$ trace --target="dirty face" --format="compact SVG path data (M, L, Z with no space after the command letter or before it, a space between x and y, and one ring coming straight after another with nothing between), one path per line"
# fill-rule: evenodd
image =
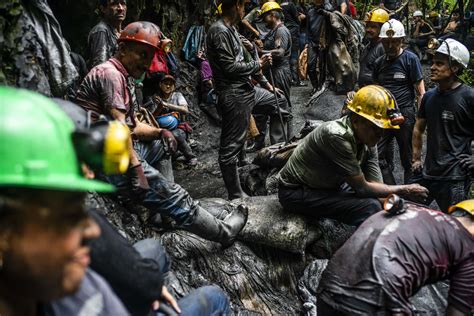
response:
M143 74L145 72L148 70L155 53L155 48L149 45L136 43L128 43L128 45L120 47L120 60L128 72L130 76L136 79L140 78Z
M246 5L251 1L249 0L238 0L236 6L236 18L237 22L239 22L244 18L245 14L245 9Z
M175 82L169 79L161 81L160 86L161 91L166 95L169 95L175 91Z
M105 19L113 21L121 22L125 19L127 10L127 5L125 0L108 0L107 5L108 6L101 6L100 8L102 12Z
M370 121L362 117L357 115L353 120L354 129L355 131L356 137L360 143L364 144L370 147L374 146L379 142L383 135L383 129L377 126Z
M382 24L381 23L371 22L366 22L365 31L365 37L369 40L374 40L378 38L379 36Z
M100 236L100 230L96 223L89 219L83 208L84 193L69 193L53 191L44 191L23 204L18 211L18 220L11 220L12 223L19 222L10 229L4 225L0 232L0 251L3 256L2 283L8 284L12 291L17 292L30 299L49 301L74 293L79 287L90 261L90 249L87 245L87 241Z
M455 21L459 21L460 16L458 12L453 12L452 16L452 20Z
M393 59L397 57L398 57L401 52L401 50L404 38L383 38L382 41L383 46L386 54L389 59Z
M422 18L420 16L416 16L415 18L414 16L414 20L415 24L421 22Z
M460 68L458 64L452 61L452 70L450 69L449 64L449 60L447 55L437 53L433 56L432 65L430 69L430 79L435 82L439 82L451 79Z

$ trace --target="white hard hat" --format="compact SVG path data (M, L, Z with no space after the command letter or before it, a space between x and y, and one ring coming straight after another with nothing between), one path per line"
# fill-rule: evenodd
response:
M419 10L417 10L413 13L413 17L418 17L416 16L423 17L423 13Z
M383 24L380 33L379 37L382 38L400 38L405 37L405 30L403 24L399 21L394 19L390 19L390 20Z
M453 39L449 38L442 42L442 43L436 51L436 53L443 54L449 56L454 60L460 64L465 68L467 68L469 63L470 58L470 54L468 49L461 43Z

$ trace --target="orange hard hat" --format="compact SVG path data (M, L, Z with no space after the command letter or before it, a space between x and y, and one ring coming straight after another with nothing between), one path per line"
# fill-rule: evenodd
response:
M149 45L158 50L161 36L161 32L158 26L150 22L142 21L137 21L129 24L124 28L119 37L118 42L129 41L141 43Z

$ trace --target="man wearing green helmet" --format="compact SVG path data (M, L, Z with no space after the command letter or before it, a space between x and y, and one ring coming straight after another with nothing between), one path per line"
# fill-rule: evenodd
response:
M103 182L85 179L82 174L72 140L74 126L71 120L50 100L43 96L24 90L0 87L0 193L0 315L29 315L40 309L40 302L45 303L75 293L81 286L83 279L92 276L87 269L90 261L88 241L100 236L100 228L87 216L83 205L86 191L110 192L114 190L113 186ZM116 309L118 313L125 309ZM96 280L100 277L94 274Z

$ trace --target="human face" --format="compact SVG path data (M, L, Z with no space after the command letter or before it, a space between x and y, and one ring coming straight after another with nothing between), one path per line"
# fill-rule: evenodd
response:
M143 44L133 44L128 46L129 49L124 50L121 54L120 60L128 72L130 76L136 79L141 78L144 72L148 70L155 53L155 49L149 45Z
M239 22L244 18L245 14L245 8L246 4L250 2L250 0L243 0L245 1L238 0L236 6L236 11L237 9L236 16L238 20L235 22Z
M422 20L420 16L416 16L415 18L414 16L414 20L415 24L416 24L420 22Z
M357 117L353 122L356 137L360 143L364 144L370 147L375 146L379 142L383 135L383 129L377 126L370 121L362 117Z
M125 19L127 10L127 5L125 0L108 0L107 6L101 6L101 10L103 14L105 19L112 21L118 22L122 22Z
M79 287L90 261L89 250L86 241L100 236L100 229L95 222L88 218L83 208L84 194L53 191L39 191L38 195L27 200L22 207L21 220L20 226L15 228L8 232L2 231L2 242L3 268L1 272L1 282L15 293L19 293L26 299L47 301L59 298L74 293Z
M448 56L438 53L433 56L432 65L430 69L430 77L431 81L435 82L439 82L451 79L455 75L453 71L459 70L458 65L452 65L453 70L450 69Z
M160 86L161 91L166 95L169 95L174 92L175 88L175 83L171 80L168 79L166 80L161 81Z
M382 41L383 46L385 50L385 52L389 59L393 59L399 56L401 52L401 48L403 43L403 38L383 38Z
M460 16L459 13L456 12L452 14L452 20L457 21L458 21Z
M381 27L381 23L372 22L368 22L366 23L365 32L365 37L369 40L373 40L377 39L380 33Z

